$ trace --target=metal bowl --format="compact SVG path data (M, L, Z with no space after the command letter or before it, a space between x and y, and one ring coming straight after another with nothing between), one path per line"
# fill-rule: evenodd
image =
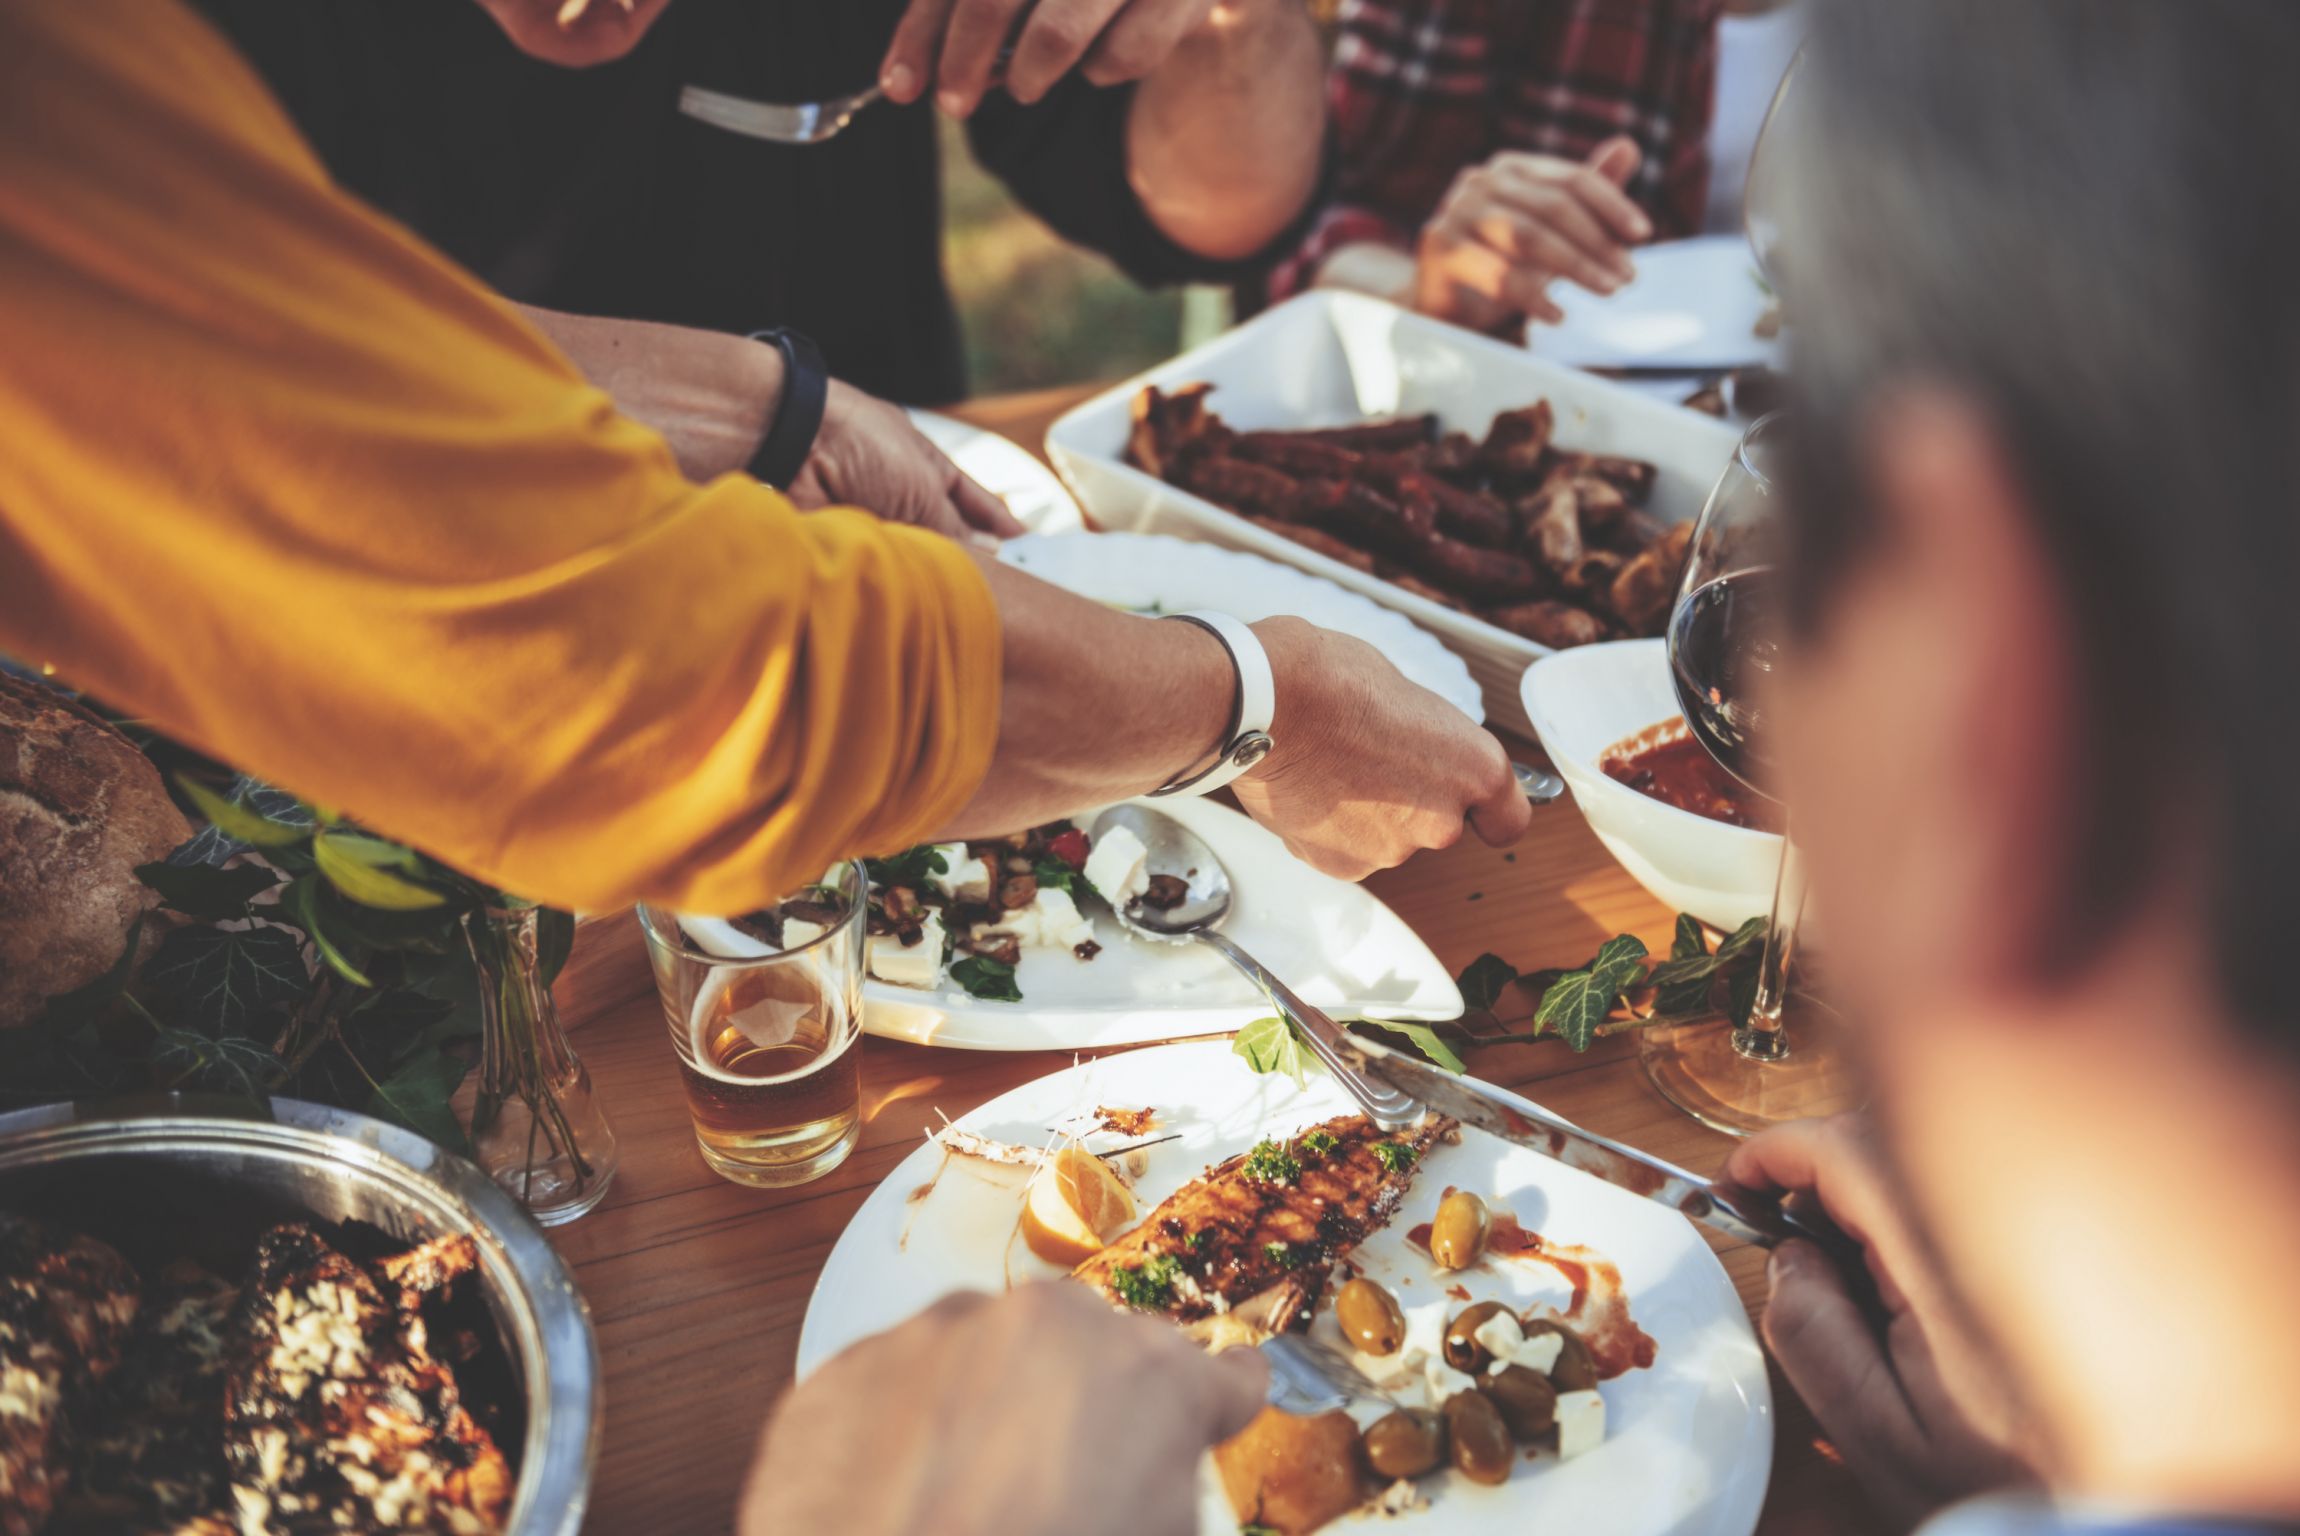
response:
M301 1101L275 1098L265 1119L240 1105L219 1115L208 1102L170 1098L148 1110L137 1104L53 1105L0 1114L0 1207L24 1211L115 1243L129 1254L186 1253L229 1275L244 1265L258 1233L277 1220L361 1221L408 1245L450 1234L469 1234L477 1245L483 1291L516 1387L523 1430L516 1437L517 1485L506 1528L512 1536L573 1536L581 1524L601 1422L600 1363L588 1312L567 1267L530 1216L473 1165L404 1130L365 1116Z

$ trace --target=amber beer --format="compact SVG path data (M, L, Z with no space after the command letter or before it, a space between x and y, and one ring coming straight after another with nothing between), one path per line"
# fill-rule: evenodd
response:
M864 889L859 867L842 865L841 894L847 916L807 943L779 949L748 933L739 947L759 953L719 954L697 942L695 928L658 909L641 909L667 1022L699 1149L710 1167L732 1181L765 1188L808 1182L842 1163L859 1138L859 1061Z

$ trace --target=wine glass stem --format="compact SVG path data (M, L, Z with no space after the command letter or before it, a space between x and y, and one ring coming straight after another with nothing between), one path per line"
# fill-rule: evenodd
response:
M1733 1046L1742 1056L1759 1061L1783 1061L1790 1056L1790 1043L1782 1026L1789 974L1805 892L1803 865L1796 846L1784 827L1783 852L1753 1000L1747 1024L1735 1029Z

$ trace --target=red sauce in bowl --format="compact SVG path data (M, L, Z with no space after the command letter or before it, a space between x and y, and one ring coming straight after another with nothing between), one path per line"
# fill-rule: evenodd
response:
M1667 805L1728 824L1774 832L1781 831L1783 818L1779 806L1752 791L1723 769L1688 731L1682 718L1678 716L1614 744L1601 755L1599 766L1607 776Z

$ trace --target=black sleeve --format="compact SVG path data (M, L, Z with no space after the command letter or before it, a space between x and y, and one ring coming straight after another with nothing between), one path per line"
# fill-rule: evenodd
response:
M1242 260L1218 261L1199 256L1166 236L1147 214L1133 190L1127 171L1126 128L1135 86L1096 87L1074 72L1034 105L1024 107L1000 90L987 95L967 124L974 156L1025 206L1067 240L1106 255L1137 283L1152 287L1189 283L1233 283L1256 276L1270 258L1297 245L1330 193L1335 158L1329 134L1317 184L1298 218L1259 252Z

